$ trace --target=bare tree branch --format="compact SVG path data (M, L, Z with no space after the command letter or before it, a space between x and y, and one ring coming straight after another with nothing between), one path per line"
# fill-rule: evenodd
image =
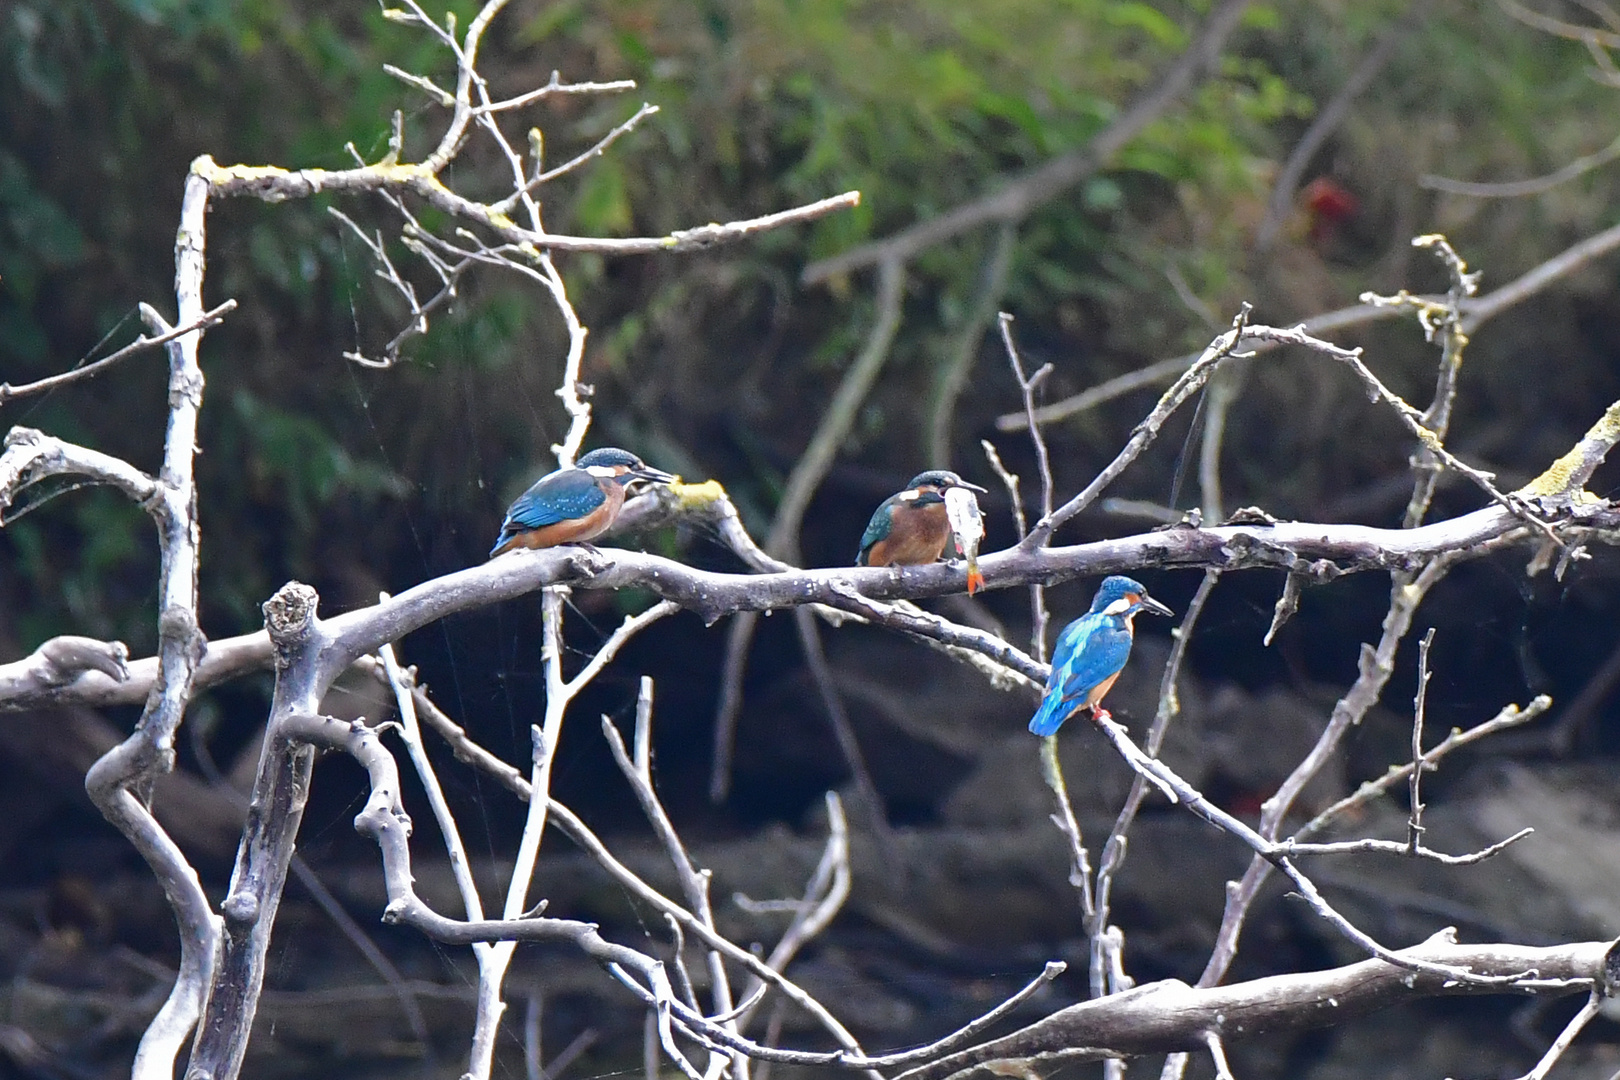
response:
M167 329L150 337L143 335L110 355L63 373L18 386L0 382L0 405L11 399L41 393L97 375L118 362L134 354L171 342L191 333L208 329L223 322L226 315L235 310L237 302L232 298L183 325Z
M1034 210L1095 173L1194 86L1213 71L1226 42L1248 7L1248 0L1220 0L1188 46L1148 88L1086 146L1006 180L999 189L904 230L883 240L867 243L842 254L808 265L801 280L810 285L866 267L906 262L928 247L990 222L1017 223Z
M1545 1080L1560 1059L1587 1024L1599 1014L1607 995L1606 988L1594 987L1587 1001L1561 1032L1535 1067L1519 1080Z
M1461 305L1464 315L1460 329L1468 335L1492 318L1541 291L1590 262L1620 248L1620 224L1581 241L1486 296L1468 300ZM1046 424L1086 411L1131 392L1175 379L1201 357L1201 352L1167 359L1122 375L1073 396L1041 407L1035 418ZM1401 310L1364 303L1309 318L1299 325L1307 333L1315 335L1397 317ZM1005 431L1023 430L1030 422L1021 411L998 416L997 429ZM1277 345L1260 342L1251 347L1257 353L1268 351Z
M1263 255L1271 249L1293 204L1295 193L1318 149L1349 115L1354 101L1367 89L1393 56L1396 48L1407 37L1413 22L1413 15L1409 13L1393 21L1364 55L1340 88L1321 109L1293 149L1274 181L1264 216L1255 234L1254 251Z
M361 193L392 189L414 194L439 210L482 227L505 243L542 249L620 255L688 252L744 240L763 231L812 220L859 204L859 193L852 191L784 211L722 224L714 223L676 231L661 237L597 238L538 232L518 226L483 205L450 190L427 165L377 164L349 170L300 169L292 170L269 166L220 166L206 154L193 161L191 174L206 181L214 195L247 196L270 202L309 197L324 192Z
M1148 783L1143 776L1137 775L1100 854L1088 933L1091 939L1091 993L1094 998L1121 991L1129 987L1109 985L1107 966L1103 963L1104 945L1110 928L1112 884L1128 852L1127 837L1148 792ZM1209 570L1205 574L1179 625L1173 633L1174 643L1161 682L1158 706L1144 744L1147 753L1157 758L1170 724L1181 711L1177 682L1190 640L1205 605L1221 575L1219 571Z
M1516 198L1544 193L1620 158L1620 138L1616 138L1606 147L1593 153L1576 158L1553 172L1543 176L1516 181L1482 182L1461 181L1433 174L1425 174L1418 179L1419 187L1478 198Z
M1004 312L999 314L998 327L1014 376L1020 388L1036 458L1041 488L1041 521L1050 518L1053 512L1054 490L1049 453L1044 434L1035 418L1035 394L1039 386L1053 370L1050 364L1044 365L1032 375L1027 376L1012 335L1012 315ZM1049 620L1043 585L1031 585L1031 609L1032 613L1031 650L1036 659L1044 659L1046 650L1046 633ZM999 458L992 458L1002 475L1016 501L1017 480L1000 467ZM1020 544L1027 538L1022 505L1015 508Z
M426 581L377 605L350 611L326 621L333 648L322 662L340 667L445 615L502 602L559 582L586 589L646 588L711 622L736 611L765 611L816 603L990 655L1036 682L1044 681L1046 667L990 635L931 616L923 619L880 601L944 595L962 591L961 570L942 563L930 566L829 568L750 575L710 572L644 552L613 550L594 554L566 547L513 553L487 563ZM1522 522L1502 508L1493 506L1410 530L1354 525L1280 522L1166 530L1030 552L1012 548L980 558L988 587L1028 586L1145 568L1291 569L1323 581L1352 572L1418 565L1443 554L1459 561L1532 540ZM0 698L0 713L55 705L133 703L144 699L154 682L155 661L131 660L128 678L121 681L91 670L60 686L27 686L14 696ZM267 666L273 652L263 632L212 643L198 671L199 689ZM1620 514L1602 502L1576 502L1548 514L1549 523L1571 542L1620 542Z
M1404 1000L1420 997L1514 993L1561 995L1611 984L1616 963L1611 942L1590 942L1545 948L1501 945L1458 945L1449 931L1399 953L1402 960L1422 963L1425 968L1460 968L1507 977L1534 971L1534 985L1465 983L1375 959L1325 971L1280 975L1225 987L1191 988L1177 981L1160 982L1071 1006L1012 1034L902 1073L898 1080L945 1080L982 1067L999 1076L1035 1070L1044 1075L1059 1064L1174 1052L1204 1052L1210 1032L1229 1042L1276 1032L1336 1024Z

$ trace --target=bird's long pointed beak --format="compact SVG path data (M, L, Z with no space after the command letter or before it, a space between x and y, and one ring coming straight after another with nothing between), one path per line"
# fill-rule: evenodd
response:
M652 482L669 484L677 482L679 477L675 475L646 465L642 465L631 473L634 477Z
M1174 611L1164 604L1151 597L1144 594L1140 599L1142 610L1164 616L1174 616Z
M979 493L988 493L988 488L963 480L959 482L961 486Z

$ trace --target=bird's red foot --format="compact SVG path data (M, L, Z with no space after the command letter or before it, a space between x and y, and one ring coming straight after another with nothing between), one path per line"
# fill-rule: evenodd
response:
M969 596L973 595L979 590L984 588L985 580L982 574L977 569L972 569L968 571L967 580L967 585Z
M1099 706L1093 706L1091 711L1093 721L1100 724L1112 722L1111 713L1106 709Z

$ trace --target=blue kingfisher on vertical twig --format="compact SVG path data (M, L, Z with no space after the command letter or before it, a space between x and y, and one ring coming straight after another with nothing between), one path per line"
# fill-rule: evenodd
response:
M519 547L544 548L570 543L584 544L607 530L617 517L625 499L627 487L634 482L671 483L678 477L646 465L635 455L618 448L600 448L581 456L574 466L560 469L540 478L510 505L490 558Z
M905 489L885 500L874 512L861 539L856 564L862 566L918 565L936 562L943 553L952 533L944 493L954 487L982 493L986 490L947 470L930 470L915 476Z
M1173 610L1148 595L1144 586L1130 578L1116 575L1106 578L1099 587L1088 613L1068 624L1060 634L1053 654L1051 670L1042 704L1030 722L1029 731L1041 736L1054 735L1068 717L1083 709L1090 709L1095 720L1109 718L1100 703L1113 685L1128 659L1134 636L1133 617L1141 611L1170 616Z

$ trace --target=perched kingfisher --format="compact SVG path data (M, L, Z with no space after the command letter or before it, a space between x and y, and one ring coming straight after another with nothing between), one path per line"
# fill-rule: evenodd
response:
M1028 726L1030 731L1041 736L1054 735L1069 716L1088 707L1096 719L1109 718L1100 703L1114 683L1129 657L1134 635L1133 618L1140 611L1169 616L1173 611L1148 595L1146 589L1133 579L1118 575L1105 578L1100 586L1087 613L1066 626L1058 638L1043 702Z
M635 455L619 448L600 448L581 456L575 465L544 475L510 505L490 558L518 547L545 548L567 543L584 543L606 531L617 517L624 502L627 487L634 482L671 483L677 477L646 465Z
M964 480L953 471L933 470L919 474L911 480L906 489L886 499L874 512L861 538L856 566L918 565L935 562L941 557L952 533L944 492L956 488L983 493L985 489Z

